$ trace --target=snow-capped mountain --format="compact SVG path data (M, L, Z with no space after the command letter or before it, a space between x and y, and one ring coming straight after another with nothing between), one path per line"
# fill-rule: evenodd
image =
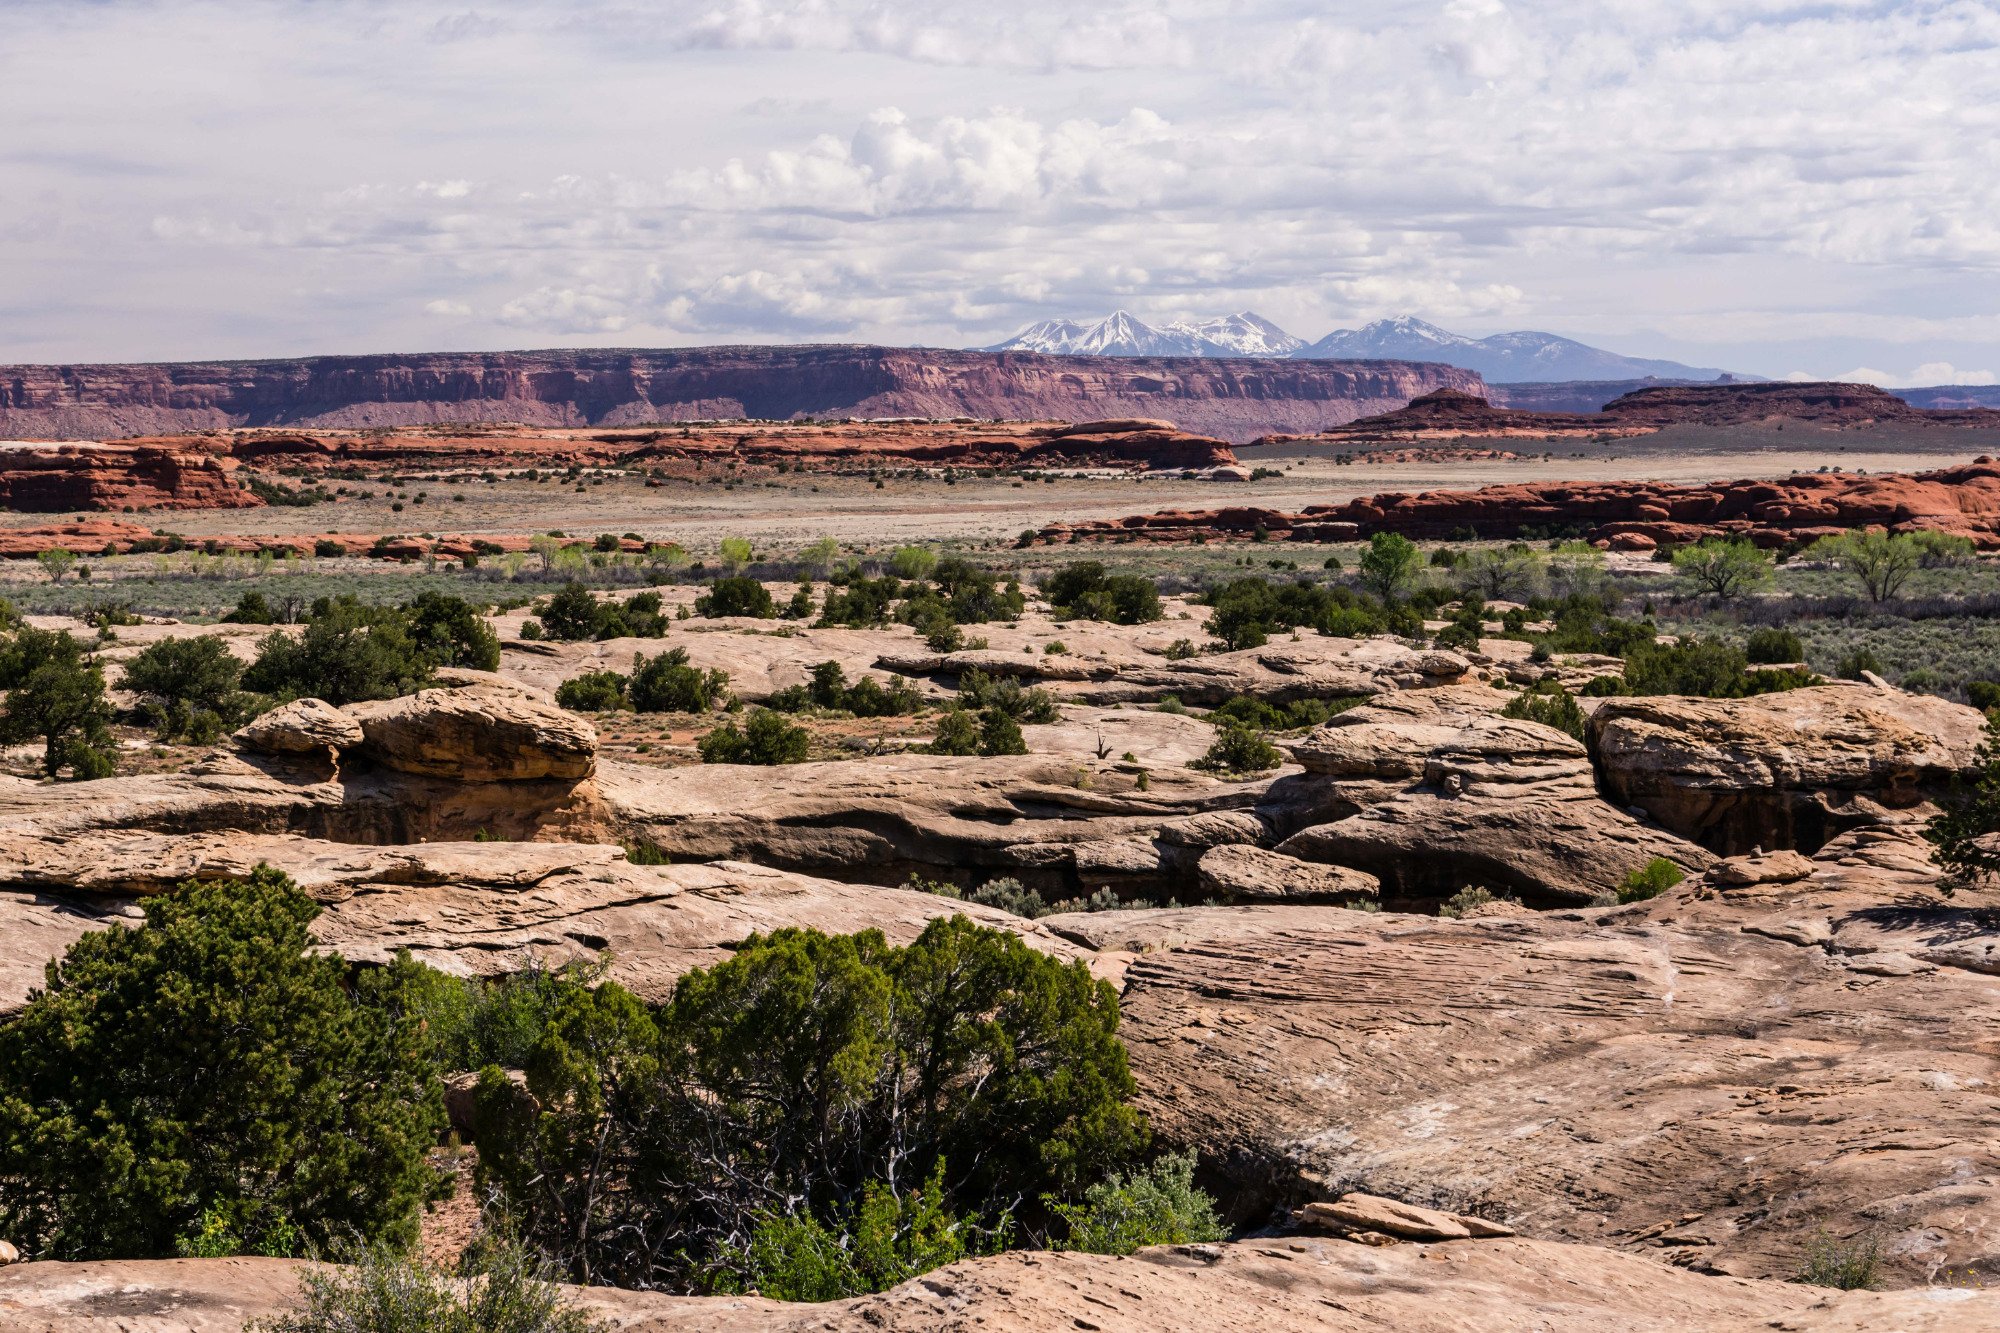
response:
M1197 321L1176 321L1153 326L1122 310L1094 323L1060 318L1034 324L986 351L1025 351L1058 355L1219 357L1287 357L1306 343L1251 311Z
M1412 360L1438 362L1476 371L1491 383L1652 379L1715 380L1727 372L1664 360L1624 356L1552 334L1524 330L1474 339L1408 316L1376 321L1358 329L1339 329L1309 345L1253 312L1199 320L1149 324L1122 309L1095 323L1065 318L1038 322L986 351L1029 351L1057 355Z
M1479 372L1489 382L1628 380L1645 378L1713 380L1727 373L1718 369L1693 367L1673 361L1624 356L1552 334L1529 331L1509 332L1474 340L1412 317L1379 320L1356 330L1338 330L1291 355L1303 359L1398 359L1438 361Z

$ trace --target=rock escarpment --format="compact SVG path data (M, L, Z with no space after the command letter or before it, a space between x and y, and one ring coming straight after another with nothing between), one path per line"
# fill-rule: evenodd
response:
M1046 542L1248 540L1261 531L1268 540L1337 541L1363 539L1381 531L1430 540L1452 537L1515 538L1525 531L1571 533L1610 545L1633 539L1644 545L1693 542L1709 536L1742 537L1769 548L1873 525L1896 531L1929 530L1965 536L1984 549L2000 549L2000 465L1982 459L1967 465L1914 474L1804 473L1781 479L1748 479L1689 486L1655 482L1515 483L1464 491L1382 494L1335 504L1311 505L1296 513L1245 506L1206 511L1168 511L1086 523L1049 525L1038 536Z
M1190 431L1241 441L1276 431L1309 431L1391 408L1438 387L1481 388L1476 373L1431 363L1184 358L1110 358L832 345L641 350L621 349L334 357L252 362L0 367L0 437L97 439L254 425L371 427L496 420L542 426L611 425L724 418L916 417L1027 420L1091 420L1117 416L1170 418Z
M132 445L0 446L0 508L33 513L146 509L170 510L255 507L264 503L242 486L236 461L205 450L195 440Z

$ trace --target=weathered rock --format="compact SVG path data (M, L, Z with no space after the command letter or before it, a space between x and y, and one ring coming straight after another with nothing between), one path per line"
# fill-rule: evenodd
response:
M523 688L483 685L430 689L390 701L356 705L347 711L358 721L365 738L356 752L397 771L471 782L511 782L544 779L578 780L592 775L598 738L590 723Z
M1793 847L1809 853L1846 828L1884 821L1898 811L1913 811L1973 764L1984 730L1984 715L1962 704L1863 685L1841 684L1777 692L1744 699L1709 699L1666 696L1605 699L1589 718L1590 743L1608 796L1620 804L1644 809L1662 824L1720 853Z
M242 877L261 864L284 871L325 908L311 927L316 940L353 961L385 963L400 949L447 973L485 976L610 955L610 976L650 999L662 999L685 970L722 961L747 935L795 925L838 933L877 927L897 943L908 943L933 919L959 914L1012 931L1043 950L1073 957L1073 948L1030 921L990 908L916 891L841 884L740 863L654 867L629 864L621 847L583 844L464 842L374 848L280 835L220 833L194 836L127 834L87 850L44 846L33 862L0 863L0 883L46 885L42 893L0 890L0 1013L17 1008L40 978L40 967L79 936L128 914L129 896L163 891L183 881Z
M280 705L248 723L234 734L234 739L249 749L272 754L309 754L343 750L360 744L364 738L363 727L352 716L319 699L307 698Z
M1462 1333L1468 1330L1533 1330L1538 1333L1679 1333L1780 1328L1799 1333L1983 1333L2000 1319L2000 1294L1967 1286L1914 1291L1834 1291L1781 1281L1746 1281L1689 1273L1649 1258L1597 1247L1507 1239L1372 1248L1332 1238L1296 1236L1143 1250L1130 1256L1020 1251L962 1261L875 1295L813 1305L794 1305L753 1297L689 1297L590 1286L573 1292L586 1311L624 1333L922 1333L975 1328L1006 1333L1086 1328L1105 1333ZM0 1306L12 1333L100 1333L114 1325L122 1333L238 1333L246 1321L280 1313L295 1299L298 1262L271 1258L25 1264L0 1273Z
M1229 902L1323 904L1375 898L1381 889L1375 877L1343 867L1312 863L1276 852L1245 845L1221 845L1204 853L1197 865L1203 892Z
M1443 1241L1469 1239L1476 1235L1464 1218L1447 1212L1362 1193L1348 1193L1332 1201L1310 1201L1293 1216L1303 1224L1355 1231L1375 1231L1415 1241ZM1513 1235L1512 1229L1486 1222L1481 1229L1494 1236Z
M1386 893L1408 897L1442 897L1474 884L1544 902L1588 902L1657 856L1691 870L1705 867L1713 858L1700 848L1641 822L1601 799L1583 745L1553 728L1476 710L1497 692L1474 686L1426 707L1423 692L1407 692L1349 710L1290 746L1309 774L1279 794L1314 800L1331 819L1302 828L1276 847L1284 855L1358 869L1379 878Z
M1793 883L1808 878L1813 872L1813 862L1794 851L1780 851L1758 855L1729 858L1717 863L1706 872L1707 882L1719 888L1728 889L1764 885Z
M1267 909L1262 934L1237 922L1244 909L1184 909L1173 942L1129 960L1121 1021L1145 1110L1168 1143L1194 1145L1230 1175L1241 1216L1268 1202L1335 1197L1355 1188L1502 1219L1528 1234L1631 1247L1662 1246L1705 1270L1790 1278L1817 1228L1881 1234L1887 1283L1923 1283L1946 1268L2000 1265L1987 1230L1965 1222L2000 1209L2000 1148L1990 1131L2000 1107L2000 1054L1981 1036L2000 1015L2000 996L1986 975L1941 965L1919 976L1888 967L1863 976L1837 956L1741 930L1758 912L1674 898L1593 912L1451 922L1332 909ZM1924 913L1911 936L1995 939L1982 909L1938 907ZM1701 1215L1664 1239L1654 1224Z

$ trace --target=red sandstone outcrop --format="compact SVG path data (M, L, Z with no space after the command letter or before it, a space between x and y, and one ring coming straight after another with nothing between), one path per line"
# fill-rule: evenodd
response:
M37 513L147 508L168 510L259 506L263 502L241 487L234 460L175 442L126 445L72 445L50 446L0 445L0 508Z
M1309 431L1395 407L1437 387L1481 388L1477 373L1431 363L1182 358L1105 358L845 345L324 357L260 362L0 367L0 437L101 438L242 426L391 427L443 422L509 421L538 426L607 426L704 419L894 418L1061 419L1170 417L1188 429L1238 441L1277 431Z
M1688 486L1634 481L1506 484L1465 491L1384 494L1331 505L1312 505L1295 514L1247 506L1205 511L1168 511L1089 523L1051 525L1040 533L1042 541L1172 541L1249 539L1261 529L1270 540L1351 540L1386 531L1428 540L1470 533L1483 537L1516 537L1524 528L1579 532L1587 538L1633 547L1632 537L1679 544L1712 535L1743 536L1764 546L1777 546L1861 527L1880 526L1895 531L1931 530L1965 536L1986 550L2000 547L2000 467L1983 458L1972 464L1916 474L1805 473L1779 479L1749 479Z
M1733 427L1795 424L1824 429L1853 429L1887 424L1902 427L1974 427L2000 430L2000 413L1989 409L1925 410L1870 384L1798 383L1642 385L1586 411L1550 410L1532 393L1503 396L1501 388L1486 391L1486 396L1447 387L1416 398L1403 408L1327 428L1309 439L1316 443L1343 443L1369 446L1428 439L1599 438L1646 434L1671 426ZM1299 436L1271 436L1256 444L1295 443ZM1553 400L1568 406L1575 397L1558 393ZM1539 386L1554 389L1586 389L1591 386Z

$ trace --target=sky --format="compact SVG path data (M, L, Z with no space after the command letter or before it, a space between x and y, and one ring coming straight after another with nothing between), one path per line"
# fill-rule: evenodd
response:
M1153 320L1255 310L1306 339L1379 317L1412 314L1466 334L1542 329L1620 351L1772 376L1864 378L1890 385L1993 382L2000 373L2000 2L1777 0L1318 0L1102 0L566 0L0 0L0 362L156 360L402 351L809 341L978 346L1041 318L1127 309Z

